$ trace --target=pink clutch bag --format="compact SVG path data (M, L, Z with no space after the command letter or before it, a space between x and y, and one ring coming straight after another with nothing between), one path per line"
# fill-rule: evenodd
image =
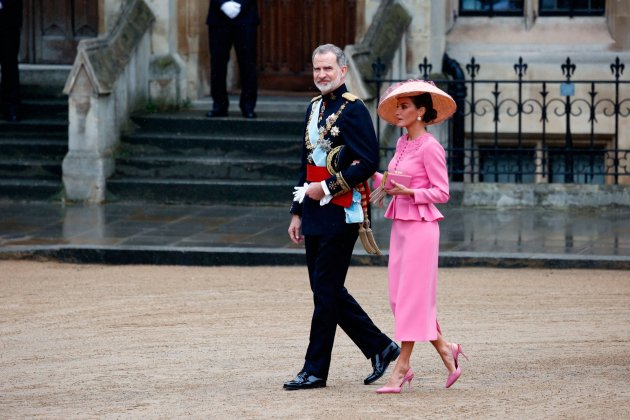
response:
M387 172L386 177L384 181L384 189L388 190L396 187L391 183L391 179L392 180L406 187L410 185L412 176L407 175Z

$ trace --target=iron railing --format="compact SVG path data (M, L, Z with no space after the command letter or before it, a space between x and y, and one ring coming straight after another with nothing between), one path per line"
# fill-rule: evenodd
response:
M465 66L467 77L459 64L445 55L442 70L452 78L432 80L454 97L459 109L448 123L448 140L440 139L445 146L451 181L486 182L545 182L607 184L618 184L621 177L630 176L630 120L630 81L621 80L625 66L618 57L609 65L612 76L610 80L573 80L577 66L568 58L559 66L564 78L556 80L526 80L527 65L521 57L513 67L517 79L511 80L482 80L477 78L481 67L474 57ZM373 65L374 77L365 81L376 86L378 104L382 85L401 81L401 79L384 79L384 66L378 59ZM395 148L394 138L381 139L381 121L376 121L383 160L388 161ZM419 66L419 78L428 80L433 66L425 59ZM620 136L626 139L625 148L620 147Z

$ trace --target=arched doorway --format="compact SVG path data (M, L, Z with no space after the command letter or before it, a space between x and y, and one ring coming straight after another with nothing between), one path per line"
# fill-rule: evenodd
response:
M77 44L81 39L97 37L98 33L98 1L90 0L23 0L23 23L20 56L20 61L24 63L39 64L72 64L76 55Z
M342 1L334 0L257 0L261 17L261 24L259 30L258 45L259 88L264 90L287 91L313 91L311 56L312 50L319 44L332 43L342 48L355 42L357 9L357 0Z

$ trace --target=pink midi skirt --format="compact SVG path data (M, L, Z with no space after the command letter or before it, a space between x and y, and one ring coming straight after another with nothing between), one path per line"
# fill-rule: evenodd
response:
M391 232L388 271L390 303L395 322L395 338L399 341L429 341L436 340L439 332L436 303L438 261L439 247L439 225L437 221L398 220L394 218Z

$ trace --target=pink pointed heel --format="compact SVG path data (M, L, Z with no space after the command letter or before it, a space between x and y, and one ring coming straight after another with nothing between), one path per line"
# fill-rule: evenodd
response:
M445 388L451 387L460 377L462 372L458 362L458 358L460 353L468 362L468 357L463 353L462 348L460 344L450 343L449 346L450 346L456 369L453 373L449 374L446 383Z
M382 387L376 390L376 393L381 394L400 394L406 382L409 384L409 389L411 389L411 382L414 377L414 373L411 368L410 368L405 375L399 387Z

